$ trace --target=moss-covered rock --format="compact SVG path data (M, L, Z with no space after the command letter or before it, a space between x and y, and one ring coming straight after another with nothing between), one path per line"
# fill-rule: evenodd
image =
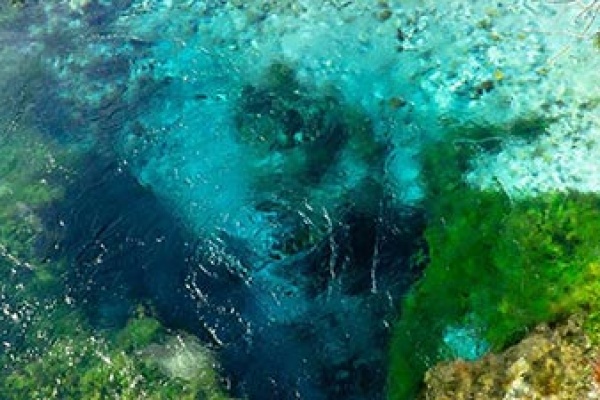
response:
M7 252L18 258L28 258L34 256L35 242L43 230L40 218L37 213L40 209L61 197L62 193L61 185L55 182L56 173L58 168L64 168L68 165L70 156L50 140L32 128L25 126L16 126L14 132L5 134L0 140L0 152L2 159L0 166L0 242Z
M167 332L158 321L142 313L119 331L95 331L89 327L65 284L64 278L69 266L65 260L48 257L48 247L53 248L60 233L60 222L53 226L45 226L42 214L63 196L64 182L68 180L76 166L77 154L69 145L57 143L19 119L0 138L0 273L3 277L0 292L2 304L0 341L4 344L0 350L0 392L5 399L105 399L109 398L134 399L227 399L218 382L218 368L210 353L196 339L176 340L188 346L173 345L176 336ZM193 360L187 374L168 373L160 366L170 359L171 366L178 359ZM163 347L169 351L156 352Z
M174 381L180 381L186 383L186 390L195 395L194 400L199 395L208 400L225 400L230 398L222 389L219 381L218 368L214 355L193 336L185 334L180 334L170 337L161 344L152 344L146 347L142 352L145 362L159 370L165 376Z
M491 353L476 361L458 360L440 363L428 371L425 376L425 389L419 398L430 400L449 400L466 399L483 400L530 399L535 400L548 399L577 400L587 398L595 398L599 396L597 376L594 372L597 367L597 353L583 328L583 316L574 316L556 326L544 324L539 325L520 342L498 354Z
M522 338L524 334L538 323L554 321L572 313L585 311L592 319L600 309L598 280L600 252L600 245L595 238L600 237L600 197L593 194L571 193L549 193L533 198L514 200L499 192L484 192L468 187L461 179L473 150L474 142L457 143L453 141L441 145L428 156L424 165L430 174L428 205L429 219L425 235L429 251L430 261L423 275L402 304L402 313L395 327L391 348L391 364L389 376L389 395L391 399L407 399L416 394L425 370L439 361L466 356L460 346L467 342L479 347L500 350ZM473 336L458 345L453 337L457 331ZM590 332L595 324L589 322Z
M501 194L479 192L465 188L450 202L446 204L436 221L431 222L426 234L431 260L421 280L403 304L403 314L396 327L392 348L392 369L390 375L390 385L402 394L393 398L406 398L404 388L416 384L423 371L437 361L454 357L453 349L444 342L444 336L450 326L474 325L491 347L498 350L519 339L530 328L540 322L553 321L566 314L581 310L600 310L600 302L594 293L598 293L598 260L600 256L600 244L593 239L600 236L600 200L596 195L573 194L551 194L538 198L512 203Z
M0 274L3 278L0 288L4 312L0 316L0 322L3 328L0 334L0 340L5 343L5 352L19 351L31 342L41 341L46 331L40 326L53 318L58 298L63 299L64 294L60 282L64 264L60 261L48 262L43 251L46 243L51 243L49 228L43 224L42 214L47 207L61 198L63 190L62 183L75 156L27 123L27 113L23 112L19 118L7 122L4 115L0 115L0 125L5 127L0 138Z
M100 399L115 398L136 400L143 399L191 399L204 398L214 400L223 400L229 398L221 388L217 378L216 365L209 352L193 339L185 340L167 333L155 319L145 318L132 320L117 336L116 340L104 334L92 334L86 330L59 337L46 348L32 354L23 355L13 360L10 366L6 366L0 385L1 391L11 399ZM188 360L186 374L173 372L181 370L181 363L175 362L182 359Z

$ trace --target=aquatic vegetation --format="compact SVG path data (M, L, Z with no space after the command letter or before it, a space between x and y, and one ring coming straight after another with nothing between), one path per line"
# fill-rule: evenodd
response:
M551 194L538 198L511 203L500 193L483 193L464 188L444 208L436 213L436 219L427 229L426 234L431 260L422 279L403 303L402 315L395 329L390 377L391 397L401 399L414 389L425 369L438 360L453 357L452 350L443 344L443 336L447 326L465 324L474 321L491 347L498 350L520 338L529 328L538 323L555 320L579 310L599 310L600 304L594 294L599 290L597 260L600 255L600 246L592 238L600 236L600 200L596 195L572 194Z
M401 316L395 328L391 352L391 367L389 376L390 398L405 399L415 394L425 370L439 360L450 359L457 356L443 338L449 327L463 326L475 328L492 349L499 350L521 338L528 329L541 322L554 321L580 310L599 310L600 304L593 293L600 290L597 282L600 245L593 239L600 236L600 198L593 194L569 193L550 193L517 201L509 198L502 192L483 192L469 187L461 181L461 172L468 166L469 152L474 149L439 142L426 159L425 164L431 180L429 185L428 224L425 235L429 251L430 261L422 277L403 302Z
M549 195L539 202L513 201L500 185L498 193L476 191L461 182L473 154L498 152L508 135L537 136L546 121L498 127L461 126L427 151L423 175L412 158L445 115L498 125L546 106L573 114L585 111L580 92L595 100L593 89L571 84L580 77L591 83L596 68L569 69L589 54L554 69L574 79L536 75L550 45L539 32L554 16L543 2L525 14L520 0L501 6L461 0L440 6L436 1L365 4L358 2L271 2L265 5L240 2L61 1L56 4L12 0L1 7L3 53L15 52L0 69L30 58L40 71L7 81L4 96L13 112L1 125L10 140L21 136L12 129L28 108L46 139L61 137L61 146L83 139L96 148L76 168L76 177L45 147L35 140L0 165L0 270L3 274L0 342L6 343L4 391L25 398L159 397L174 398L221 396L211 353L195 337L166 333L159 322L144 315L131 319L138 302L147 301L166 325L187 330L218 346L233 390L259 399L271 387L276 398L380 397L389 315L416 272L407 265L423 226L394 208L421 200L417 177L425 175L427 182L428 245L429 269L406 301L395 345L402 357L395 368L417 383L420 369L437 359L467 354L475 357L490 346L499 349L522 334L524 327L574 309L590 307L596 288L581 283L581 273L595 278L599 267L583 250L580 214L594 219L595 200L577 194ZM46 175L51 170L71 181L66 191ZM389 187L388 160L394 159L398 190ZM529 32L515 32L515 16L518 20ZM586 22L597 1L580 16Z
M551 124L552 120L535 116L531 116L508 123L496 125L465 124L454 120L444 120L445 131L442 138L428 143L424 148L421 155L422 165L422 174L424 178L427 208L438 207L438 201L444 194L458 189L463 186L464 174L470 169L473 158L483 153L494 154L498 153L507 140L518 139L529 142L544 134L545 129Z
M15 131L9 134L4 134L0 142L0 151L2 158L0 165L0 244L5 248L6 252L11 254L16 258L27 258L33 256L32 251L35 247L35 241L43 229L40 218L36 213L38 209L60 198L62 189L60 185L52 181L56 176L56 170L69 164L65 152L60 150L50 141L44 139L40 133L31 128L18 126Z
M7 347L6 351L18 349L37 333L31 326L51 314L57 297L61 293L60 276L64 266L60 261L53 263L46 261L45 247L51 242L52 230L45 226L42 215L45 209L61 198L63 191L62 182L69 174L69 165L76 156L58 146L26 122L26 116L22 116L5 130L0 138L0 153L2 161L0 165L0 274L3 278L0 290L4 311L0 317L3 328L0 337ZM0 123L5 122L4 118L0 117Z
M52 255L65 232L60 223L47 215L56 202L64 200L67 184L71 182L81 155L74 147L56 143L52 138L27 125L27 115L13 123L0 139L0 251L0 272L3 278L0 288L3 312L0 318L2 324L0 360L3 366L0 372L0 392L12 399L114 398L133 399L197 398L222 399L228 398L219 386L218 375L212 355L200 343L189 340L184 348L173 345L174 335L168 333L157 320L142 315L133 319L121 330L93 331L68 287L67 272L74 267L67 258ZM185 354L195 362L192 373L185 375L167 374L159 368L165 354L172 358ZM168 353L155 351L162 348L169 349Z
M80 325L79 330L54 340L47 348L35 355L21 356L5 367L4 375L0 382L1 393L10 393L12 399L95 399L116 398L136 400L141 399L196 399L200 397L213 400L224 400L228 398L220 387L214 370L215 364L207 350L199 345L184 344L178 347L171 344L175 337L167 333L155 319L143 317L132 321L114 338L105 334L92 334ZM157 349L168 349L171 358L181 354L195 361L193 372L186 375L167 374L159 367L166 357ZM202 359L196 355L202 353Z
M378 203L377 198L382 191L381 182L384 145L376 139L369 118L357 108L344 104L340 94L331 88L317 90L299 82L292 67L284 63L274 63L268 69L259 83L243 86L236 108L235 118L237 130L237 139L244 147L244 152L248 155L251 181L257 208L260 212L275 213L281 220L289 220L292 232L278 245L279 257L308 249L324 238L331 230L331 219L338 222L341 218L341 210L352 208L361 212L374 213ZM339 183L340 178L344 180L344 185Z

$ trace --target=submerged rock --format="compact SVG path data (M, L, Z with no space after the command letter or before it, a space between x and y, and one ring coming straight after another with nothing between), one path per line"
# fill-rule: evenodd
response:
M476 361L457 360L438 364L427 372L425 378L425 389L419 398L425 400L457 400L464 399L489 400L546 399L575 400L600 398L598 375L598 353L583 330L583 318L575 316L558 326L540 325L519 343L498 354L491 353Z

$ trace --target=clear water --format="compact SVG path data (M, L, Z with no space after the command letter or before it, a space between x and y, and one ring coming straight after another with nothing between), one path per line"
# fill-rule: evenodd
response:
M198 399L401 399L418 390L425 370L443 358L477 359L492 348L510 343L557 310L556 304L580 304L581 299L556 301L553 289L573 280L552 255L545 279L526 286L527 272L512 270L515 260L535 259L538 239L525 239L531 254L509 254L520 242L505 239L521 229L549 236L553 255L564 247L571 255L571 232L553 232L577 221L541 198L572 190L592 195L598 191L598 63L597 2L451 1L284 1L63 0L52 2L15 0L0 2L0 399ZM530 231L514 221L520 211L532 219L558 214L557 227ZM577 240L593 258L572 269L577 277L597 276L596 248ZM595 217L595 203L584 196L567 206ZM507 223L507 230L496 244L494 227ZM562 24L573 32L554 32Z
M31 354L41 355L54 342L69 338L72 333L44 319L54 313L93 336L117 333L143 309L171 332L186 332L212 351L219 366L220 382L234 396L256 399L383 399L386 376L387 342L399 300L419 271L410 268L410 255L418 248L423 218L410 201L398 201L398 185L405 179L408 199L420 197L415 173L407 163L403 179L391 179L387 172L411 155L389 154L391 142L381 128L385 121L373 119L376 105L350 94L354 89L385 90L355 58L337 66L322 67L328 55L326 47L311 46L312 60L304 65L297 60L304 43L273 41L253 50L253 29L244 33L226 13L226 2L188 2L184 5L144 1L39 3L26 1L21 5L2 5L2 120L4 223L7 229L2 238L4 316L1 321L4 357L21 362ZM321 43L333 38L324 27L307 32ZM34 232L19 232L20 222Z

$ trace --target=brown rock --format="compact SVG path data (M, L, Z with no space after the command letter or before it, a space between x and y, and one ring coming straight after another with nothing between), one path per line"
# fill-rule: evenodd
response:
M425 389L420 398L428 400L457 400L461 399L510 400L575 400L600 398L599 383L594 380L597 354L582 329L583 318L575 316L564 323L552 328L546 325L541 325L519 343L498 354L491 353L476 361L457 360L438 364L427 372L425 378Z

